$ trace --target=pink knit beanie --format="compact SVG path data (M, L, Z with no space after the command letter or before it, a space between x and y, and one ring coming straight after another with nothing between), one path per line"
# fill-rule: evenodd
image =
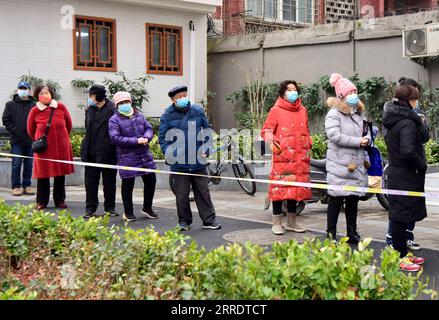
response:
M350 93L354 91L357 92L357 88L356 87L352 82L345 78L340 74L336 73L332 73L334 74L331 74L329 82L330 82L331 86L335 87L336 95L339 98L343 98L347 96Z

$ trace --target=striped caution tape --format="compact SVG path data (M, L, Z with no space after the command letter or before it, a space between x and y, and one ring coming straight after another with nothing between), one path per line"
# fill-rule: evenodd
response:
M416 197L423 197L427 199L439 199L439 192L424 192L400 190L375 188L370 188L366 187L330 185L323 183L312 183L289 181L285 181L262 179L241 178L231 177L221 177L221 179L228 180L254 182L259 183L280 185L310 188L327 190L346 191L362 193L368 193L394 195ZM140 168L106 164L94 163L77 161L59 160L54 159L38 158L38 160L69 164L80 166L84 166L100 168L113 169L151 173L180 175L202 177L210 178L210 176L206 175L184 172L177 172L155 169ZM0 156L7 157L17 157L21 158L34 159L33 157L3 153L0 152Z

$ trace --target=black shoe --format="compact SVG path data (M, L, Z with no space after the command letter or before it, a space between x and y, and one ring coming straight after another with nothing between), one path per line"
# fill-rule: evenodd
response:
M105 211L105 214L109 214L110 217L114 217L119 216L119 213L113 209L111 210Z
M356 232L349 234L347 234L348 239L349 238L347 242L353 244L358 244L362 239L360 235Z
M95 212L87 211L84 216L84 219L88 219L96 216Z
M210 229L217 230L221 229L221 225L217 224L219 223L213 222L215 223L203 224L203 229Z
M158 217L158 216L152 209L148 209L148 210L143 209L141 212L142 215L150 219L157 219Z
M127 215L127 213L126 215L124 212L122 217L125 222L131 222L136 220L136 218L134 214Z

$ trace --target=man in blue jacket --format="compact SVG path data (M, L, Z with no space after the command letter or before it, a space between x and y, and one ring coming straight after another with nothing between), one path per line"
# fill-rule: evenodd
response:
M211 142L210 127L206 116L202 107L195 104L191 104L187 95L187 86L177 86L170 90L168 94L172 101L172 105L167 108L161 118L159 132L159 140L160 146L165 156L166 162L171 166L171 171L177 172L204 175L208 174L206 169L208 152L207 141ZM216 221L215 211L212 203L208 186L208 178L204 177L180 175L173 175L173 182L175 186L176 194L176 201L180 230L187 231L192 223L192 214L189 199L190 186L192 186L196 204L205 229L220 229L221 227Z

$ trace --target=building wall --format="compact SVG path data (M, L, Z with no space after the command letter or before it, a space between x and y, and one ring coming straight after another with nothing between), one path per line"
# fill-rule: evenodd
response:
M0 78L0 113L2 113L5 104L16 87L19 76L29 72L33 75L59 82L62 87L62 100L69 107L75 126L83 126L83 112L74 106L85 102L84 94L70 84L71 80L80 78L94 80L101 84L105 77L117 79L112 72L83 71L73 70L73 37L71 29L62 29L60 22L63 16L60 10L65 5L73 6L76 14L116 19L117 49L117 68L127 73L130 78L137 78L146 72L146 38L145 23L152 23L174 25L183 27L183 76L153 75L153 79L146 85L151 95L150 102L143 105L143 111L148 116L159 116L169 104L167 93L170 87L180 84L189 85L190 63L190 40L189 21L193 20L196 31L195 70L195 96L197 101L202 100L206 93L207 83L206 40L206 21L205 14L191 13L180 11L166 10L144 6L140 6L90 0L57 1L53 0L1 0L0 5Z
M347 39L340 38L343 32L334 28L344 28L343 23L339 23L332 25L324 25L306 30L309 34L307 38L303 38L306 31L285 31L272 34L251 39L247 36L231 37L228 51L225 42L219 43L217 51L213 50L208 54L208 65L209 69L208 90L217 93L215 98L210 108L215 115L215 129L235 127L234 106L224 98L246 85L245 75L263 69L266 82L278 82L288 79L292 79L305 84L313 83L324 75L328 75L335 71L347 77L357 73L363 79L375 76L382 76L388 81L396 81L401 76L411 77L425 84L431 83L432 88L439 88L439 60L432 62L430 70L412 60L402 57L402 44L401 31L395 31L393 26L397 20L402 24L411 25L419 25L424 20L433 20L433 23L439 23L439 12L432 12L429 16L421 13L415 15L384 18L378 23L383 24L386 20L391 26L386 32L384 25L382 30L367 30L362 34L358 31L358 38L355 42L355 55L352 39L349 39L349 22L345 23ZM310 119L314 123L313 130L322 127L321 119ZM324 27L327 31L334 29L332 38L328 39L323 32ZM288 44L284 41L291 41L297 44ZM258 45L262 41L262 47Z

